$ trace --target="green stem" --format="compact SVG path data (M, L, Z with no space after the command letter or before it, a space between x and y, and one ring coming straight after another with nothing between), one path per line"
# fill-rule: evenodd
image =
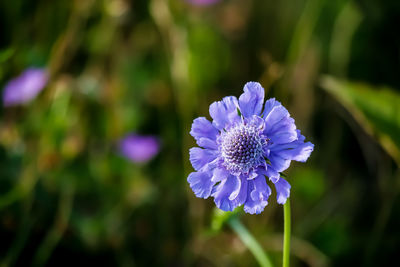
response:
M57 214L54 224L49 230L47 234L37 250L35 257L34 257L32 266L44 266L51 255L53 251L62 238L67 228L73 206L74 192L74 186L71 184L65 184L61 193L60 198Z
M291 227L291 223L290 204L290 200L289 197L284 205L284 232L283 251L283 267L289 267L290 253L290 245Z
M245 227L239 220L236 216L234 217L228 221L229 224L233 230L239 237L244 244L250 251L254 256L260 265L260 266L265 267L270 267L274 266L272 265L270 260L267 255L263 250L259 243L257 241Z

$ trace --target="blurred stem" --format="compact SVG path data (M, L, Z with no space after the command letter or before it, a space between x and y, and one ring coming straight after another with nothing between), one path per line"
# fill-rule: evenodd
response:
M30 217L30 213L32 208L34 197L34 192L27 195L22 207L23 211L22 217L22 221L19 227L17 235L10 248L7 253L7 255L1 262L0 266L14 266L16 260L22 249L23 249L28 238L33 224L33 222Z
M290 253L290 246L291 226L291 217L290 204L290 200L289 197L283 207L284 209L284 232L283 251L283 267L289 267Z
M36 169L33 162L24 165L23 170L18 181L18 184L14 186L14 188L0 197L0 210L5 207L10 205L31 193L35 186L38 180L38 176L36 172Z
M312 34L314 30L322 8L324 0L310 0L305 2L306 3L303 11L296 26L290 45L288 50L287 61L288 65L290 66L295 63L302 54L312 38Z
M22 194L20 187L16 186L8 192L1 196L0 201L0 209L1 209L9 205L14 203L15 201L19 200Z
M38 249L34 258L33 262L33 266L43 266L46 262L50 256L55 247L62 237L67 227L70 215L72 208L74 193L74 187L71 183L67 183L69 184L64 185L61 194L58 209L57 216L55 222L53 226L49 231L44 240Z
M386 192L385 197L377 215L367 244L364 256L363 266L373 266L374 258L377 253L377 249L382 241L383 236L385 232L385 229L389 221L392 212L393 206L397 198L399 193L400 183L400 170L398 170L395 181L392 180L388 181L387 186L383 191Z
M296 65L299 61L312 40L313 34L325 0L310 0L305 2L304 8L296 26L291 40L289 46L287 53L285 72L283 78L283 82L280 87L279 93L282 100L287 100L289 95L290 81L293 77L293 72Z
M50 59L49 63L48 63L51 76L53 76L61 70L63 66L67 65L73 57L80 43L83 39L83 29L90 14L93 6L96 2L96 0L90 0L86 1L74 1L74 5L72 5L72 11L68 23L66 31L58 38L53 47L51 52Z
M342 77L346 75L348 63L351 51L351 45L352 39L356 31L362 20L362 15L356 5L352 1L348 1L344 6L338 15L333 28L332 39L330 47L329 56L329 68L331 73Z
M244 244L250 251L254 256L260 265L260 266L265 267L271 267L273 266L269 258L255 238L252 235L245 227L235 215L232 219L228 220L228 223L233 230L239 237Z
M175 22L168 5L168 1L160 0L153 0L150 5L150 11L155 23L159 29L168 55L170 76L173 89L173 94L177 105L177 109L183 125L182 134L182 152L183 164L185 173L189 173L190 171L188 167L188 154L187 152L191 142L190 136L186 133L190 131L190 127L193 111L193 100L195 98L189 78L188 69L188 59L187 32L185 28L180 26Z

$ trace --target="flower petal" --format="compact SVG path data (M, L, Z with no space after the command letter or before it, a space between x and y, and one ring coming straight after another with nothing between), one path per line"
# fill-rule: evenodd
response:
M280 106L276 106L272 108L271 112L265 117L265 120L267 127L271 127L282 120L282 119L286 118L290 116L289 113L286 108L281 105Z
M188 0L186 1L192 4L200 6L204 6L211 5L221 0Z
M269 138L272 144L278 144L289 143L296 140L298 137L298 135L296 131L296 126L293 119L290 117L286 117L281 120L277 123L275 123L272 127L268 124L266 124L266 129L264 130L264 134Z
M271 127L268 127L265 131L266 134L271 135L286 131L295 132L297 138L297 136L296 127L294 119L290 117L289 117L282 119L280 122L276 124Z
M145 136L134 134L129 134L120 140L118 145L119 151L121 155L130 160L136 163L143 163L148 161L158 154L160 147L160 142L158 138L154 136Z
M210 195L213 187L215 183L211 181L210 173L206 172L193 172L191 173L190 173L187 180L189 183L191 188L196 196L202 198L208 198Z
M266 171L266 174L269 178L274 184L279 178L280 180L280 176L279 172L276 171L273 167L269 166L268 167Z
M246 177L242 177L238 176L235 178L237 178L240 184L240 188L239 186L229 197L229 200L236 202L237 206L238 206L244 203L246 199L247 193L247 181Z
M283 150L278 154L284 158L285 158L301 162L306 162L314 148L313 144L309 142L305 143L303 143L298 145L296 148L292 149Z
M218 148L218 146L216 142L215 141L208 138L200 138L197 142L200 147L206 148L214 150L217 150Z
M260 116L254 115L252 115L244 119L245 124L250 124L256 126L256 128L262 131L264 130L265 126L265 122Z
M210 179L215 183L223 180L227 178L230 174L225 168L218 168L218 167L214 169L212 178Z
M212 124L211 122L204 117L201 117L197 118L193 121L190 133L197 141L201 138L207 138L212 140L216 140L216 137L219 132Z
M302 134L301 136L300 130L296 130L297 136L298 139L292 142L284 144L274 144L270 146L270 150L277 154L286 159L294 160L302 162L304 162L307 160L314 148L314 145L310 142L304 143L305 138Z
M248 196L244 205L244 210L246 213L253 214L260 214L268 203L268 199L271 194L271 190L269 186L267 184L264 176L262 174L255 178L255 179L248 182Z
M231 193L230 199L235 207L240 206L244 204L248 196L248 181L245 177L241 177L240 180L241 181L240 190L236 196L235 198Z
M279 106L281 106L281 103L274 98L270 98L272 99L269 99L265 102L264 109L262 116L263 117L265 118L271 111L274 107Z
M213 192L212 196L214 197L214 201L217 207L224 211L232 211L238 206L236 201L231 201L229 198L234 191L240 190L241 184L240 180L236 176L230 175L230 176L221 182L216 188L215 192Z
M6 107L19 105L27 103L33 100L42 90L46 86L49 77L47 72L45 69L37 68L28 68L19 76L8 82L5 87L3 91L3 103Z
M296 135L292 132L283 132L269 137L272 144L284 144L289 143L295 140L296 140Z
M253 115L260 115L261 113L262 108L264 99L264 93L265 93L264 89L259 82L249 82L245 84L244 88L244 92L239 98L239 104L240 110L243 116L245 117L249 117Z
M222 101L217 101L211 104L209 110L210 115L213 119L213 123L217 129L221 130L225 128L227 126L240 121L240 117L237 111L237 110L239 106L236 97L230 96L229 97L225 97Z
M269 158L271 165L275 171L280 172L281 172L287 169L290 165L291 160L289 159L282 158L280 154L276 153L275 153L271 151Z
M190 160L193 167L196 171L200 170L202 168L207 164L213 161L217 156L217 155L216 151L208 149L204 149L196 147L192 147L189 152L190 156Z
M277 202L280 204L285 204L287 199L290 195L290 190L291 186L290 185L285 179L281 178L275 183L275 186L277 194Z

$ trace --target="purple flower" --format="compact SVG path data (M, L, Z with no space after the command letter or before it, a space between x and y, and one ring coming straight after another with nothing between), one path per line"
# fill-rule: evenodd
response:
M119 143L119 150L122 155L132 161L138 163L146 162L153 158L159 151L160 147L159 141L156 137L152 136L142 136L134 134L130 134L122 139Z
M231 211L239 206L244 205L244 211L251 214L258 214L263 211L271 194L271 190L266 180L266 176L274 184L277 194L277 201L280 205L285 203L290 194L290 184L280 176L280 173L288 168L292 160L305 162L313 150L314 146L311 142L304 143L305 137L300 133L286 108L273 98L266 101L263 109L264 95L264 89L258 82L249 82L244 87L244 92L238 99L231 95L211 104L209 110L213 122L208 121L205 117L200 117L194 120L190 133L201 148L195 147L190 149L190 160L195 172L190 173L187 180L196 196L202 198L214 197L214 201L218 208L225 211Z
M35 98L41 91L46 85L48 81L48 75L45 69L37 68L28 68L19 76L8 82L4 89L3 94L3 105L7 107L12 106L24 104L29 102Z
M215 3L221 0L185 0L192 4L201 6L210 5Z

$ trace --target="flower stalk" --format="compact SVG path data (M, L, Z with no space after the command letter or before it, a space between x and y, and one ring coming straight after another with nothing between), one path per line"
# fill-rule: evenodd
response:
M282 266L285 267L289 267L290 253L290 247L291 227L291 217L290 204L290 200L289 197L283 207L284 209L284 231L283 250L283 262Z
M254 237L245 227L236 216L235 216L228 221L228 223L233 230L244 244L250 251L254 256L257 261L261 267L271 267L273 266L268 256L264 251L261 246Z

